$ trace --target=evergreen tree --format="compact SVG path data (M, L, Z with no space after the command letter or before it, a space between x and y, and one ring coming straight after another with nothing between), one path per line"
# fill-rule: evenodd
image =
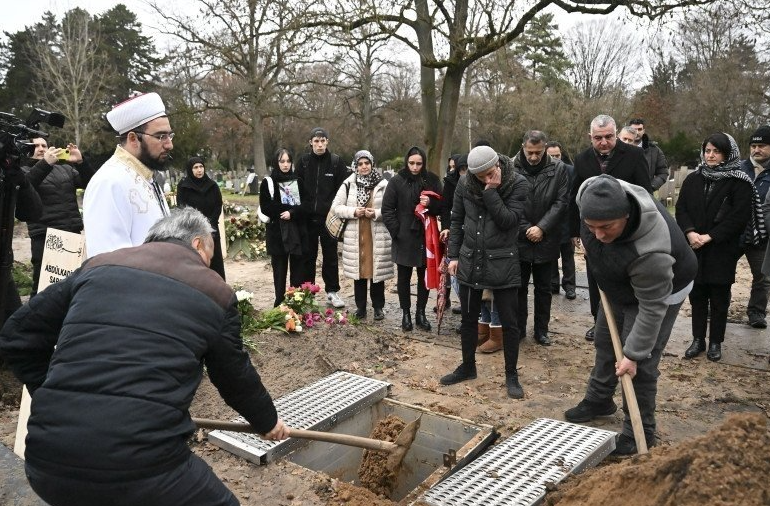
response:
M523 33L514 43L514 50L518 55L524 67L528 69L530 78L534 80L541 80L546 86L551 87L564 82L564 74L572 65L563 50L562 39L557 35L558 25L553 22L554 15L550 13L544 13L533 18Z

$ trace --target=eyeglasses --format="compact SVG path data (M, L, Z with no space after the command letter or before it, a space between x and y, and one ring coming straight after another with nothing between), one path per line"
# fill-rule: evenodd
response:
M167 141L172 141L175 136L175 132L165 133L155 133L153 134L145 132L139 131L134 131L135 134L143 135L147 135L156 139L161 143L165 143Z
M615 134L607 134L605 135L596 135L592 136L592 139L597 142L601 142L603 140L610 141L614 139L615 138Z

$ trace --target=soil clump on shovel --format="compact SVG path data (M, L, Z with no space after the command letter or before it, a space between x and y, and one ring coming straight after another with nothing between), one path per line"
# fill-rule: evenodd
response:
M411 445L417 429L413 424L419 424L419 420L408 424L398 416L389 415L377 423L370 436L373 439L396 442L403 451L399 454L365 450L358 473L360 485L379 495L388 497L396 485L404 455Z
M770 503L770 437L765 416L755 413L732 415L720 426L703 436L673 446L652 448L649 454L636 456L618 463L601 467L569 479L546 497L547 506L626 506L631 503L637 506L715 506L766 505Z

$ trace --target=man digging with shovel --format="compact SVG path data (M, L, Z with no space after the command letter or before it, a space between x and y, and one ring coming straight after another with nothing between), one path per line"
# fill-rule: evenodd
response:
M612 398L620 376L630 375L636 393L646 445L651 448L655 443L655 400L659 373L658 365L682 303L691 289L697 269L696 257L674 219L645 189L604 174L586 180L579 188L576 199L581 219L581 238L592 274L610 302L611 312L602 305L597 318L594 341L596 354L585 397L577 406L565 411L565 420L576 423L588 422L599 416L610 416L618 409ZM625 415L622 432L618 439L615 454L625 455L638 453L630 417L624 397ZM613 351L607 313L614 314L623 348L623 359L617 362Z

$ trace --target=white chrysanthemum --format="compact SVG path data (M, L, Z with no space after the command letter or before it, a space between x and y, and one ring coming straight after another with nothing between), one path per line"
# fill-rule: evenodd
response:
M246 300L250 301L253 297L253 293L243 290L240 290L236 291L236 297L239 302L245 300Z

